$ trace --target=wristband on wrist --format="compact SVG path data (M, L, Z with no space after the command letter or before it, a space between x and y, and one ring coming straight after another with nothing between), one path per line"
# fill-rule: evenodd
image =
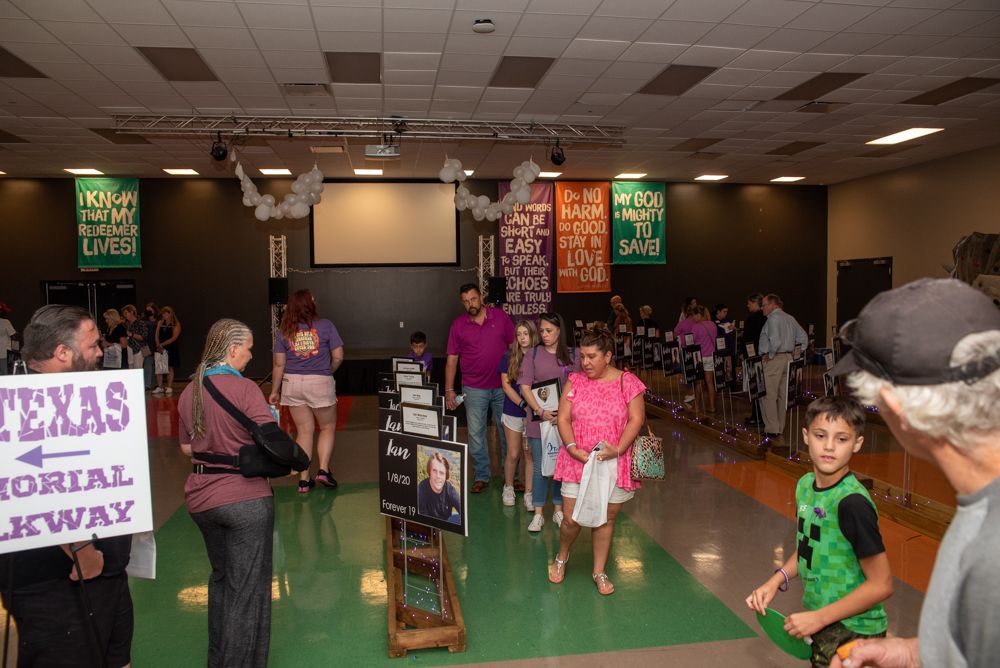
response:
M454 388L446 388L445 390L446 394L448 392L455 392Z
M565 445L565 447L568 451L571 447L572 448L576 447L576 443L575 441L571 441Z
M778 586L778 590L785 593L788 589L790 580L788 575L784 568L780 568L773 571L776 573L781 573L784 578L784 583Z

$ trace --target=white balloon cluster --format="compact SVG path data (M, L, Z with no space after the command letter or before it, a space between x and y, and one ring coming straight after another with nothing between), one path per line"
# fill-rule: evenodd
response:
M309 213L310 207L320 202L323 189L324 174L314 165L313 169L297 176L291 187L292 192L285 195L279 204L273 195L260 195L256 186L244 171L241 164L237 163L235 170L237 176L241 181L241 187L244 194L243 205L255 208L254 214L257 219L263 222L269 219L280 220L284 218L305 218Z
M541 169L532 159L523 162L513 170L513 178L510 182L510 190L499 202L492 202L487 195L474 195L464 186L459 186L455 195L455 205L458 211L471 210L474 219L478 221L485 219L492 222L498 220L501 214L510 214L513 210L515 203L526 204L530 201L531 195L530 184L540 175ZM447 159L439 173L440 179L446 183L465 180L466 176L462 168L461 162L456 159Z

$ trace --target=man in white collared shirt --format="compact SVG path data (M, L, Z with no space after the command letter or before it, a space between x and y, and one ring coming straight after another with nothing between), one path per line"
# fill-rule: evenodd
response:
M805 331L793 317L782 310L782 300L778 295L771 293L763 298L762 309L767 319L760 336L758 351L763 358L766 394L761 401L766 436L777 438L783 433L786 419L787 401L787 380L788 367L795 345L800 345L804 351L807 344L807 336Z

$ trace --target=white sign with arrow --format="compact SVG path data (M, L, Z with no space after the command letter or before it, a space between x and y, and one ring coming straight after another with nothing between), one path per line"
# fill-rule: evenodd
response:
M96 535L100 538L153 530L144 388L142 370L111 371L0 376L0 554L88 539Z

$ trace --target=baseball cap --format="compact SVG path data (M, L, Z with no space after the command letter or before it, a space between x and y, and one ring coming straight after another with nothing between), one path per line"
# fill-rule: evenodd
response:
M925 278L879 294L862 309L858 317L842 326L839 337L852 348L830 371L834 376L862 370L900 385L933 385L961 381L972 383L1000 368L1000 352L957 367L950 366L952 351L960 340L971 334L1000 329L1000 311L985 294L958 280Z

